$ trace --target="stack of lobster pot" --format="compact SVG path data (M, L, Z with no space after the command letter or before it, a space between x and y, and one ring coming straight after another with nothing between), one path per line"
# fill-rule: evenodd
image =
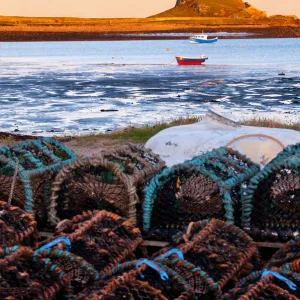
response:
M251 179L250 183L246 187L243 193L242 200L242 226L247 231L257 240L268 241L287 241L293 238L299 233L300 227L300 144L289 146L272 161L259 173Z
M128 144L123 146L104 151L96 158L88 159L80 159L64 169L57 176L53 184L51 201L49 213L49 220L54 226L63 219L70 218L82 212L82 211L95 209L100 210L104 209L118 214L127 218L134 224L142 217L136 213L140 211L141 202L140 200L143 196L142 191L147 181L164 167L164 162L161 160L149 150L137 145Z
M164 249L156 255L155 261L172 269L183 277L193 288L198 299L218 299L229 284L234 284L237 280L261 267L260 257L255 244L249 236L242 230L230 223L215 219L191 223L188 227L186 233L177 236L176 245L176 251L169 248Z
M143 229L146 234L157 239L171 239L176 232L182 230L189 222L207 219L212 217L232 222L240 223L240 214L241 204L240 202L242 187L246 185L253 176L259 172L260 167L241 154L228 148L219 148L195 158L191 160L164 170L152 179L150 183L145 190L146 194L143 206Z
M70 279L64 272L64 271L49 259L34 256L34 252L29 248L25 247L13 246L15 247L0 249L0 299L16 299L20 300L33 299L47 299L45 300L57 299L60 295L64 295L64 289L68 287L70 283Z
M17 206L25 210L26 213L34 214L36 220L40 226L45 226L47 222L47 211L49 207L49 201L51 193L52 182L56 175L63 167L76 159L75 154L70 150L57 141L49 138L42 138L42 139L23 142L11 146L7 146L0 148L0 195L1 199L6 201L11 200L12 205Z
M101 281L88 287L74 299L78 300L99 299L105 300L112 299L160 300L172 299L177 300L190 300L194 299L194 293L193 289L180 274L169 268L154 261L146 259L142 259L137 261L132 261L117 265L101 273Z
M134 259L137 257L146 255L142 237L139 229L134 227L130 222L115 214L105 211L89 211L77 216L70 220L64 220L57 226L55 235L47 240L38 245L40 248L53 243L55 244L53 249L66 250L70 249L72 253L85 259L88 263L92 264L97 271L102 271L111 265Z

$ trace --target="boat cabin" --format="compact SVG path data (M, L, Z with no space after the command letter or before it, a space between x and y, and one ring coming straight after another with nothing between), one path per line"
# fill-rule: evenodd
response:
M194 36L191 38L203 39L207 40L208 38L208 36L206 35L196 35L198 36Z

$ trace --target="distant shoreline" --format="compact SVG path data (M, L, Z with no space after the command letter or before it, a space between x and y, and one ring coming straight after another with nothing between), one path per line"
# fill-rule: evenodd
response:
M151 24L144 24L140 26L124 24L119 24L110 29L104 26L50 26L0 26L0 42L26 42L61 41L111 41L134 40L181 40L186 39L186 34L198 33L203 30L207 33L225 32L232 33L247 33L252 34L247 36L223 36L219 39L277 38L300 38L300 25L279 26L259 25L225 25L207 26L191 24L182 27L163 24L148 26ZM178 36L170 36L169 33L178 33ZM183 35L179 36L181 32Z

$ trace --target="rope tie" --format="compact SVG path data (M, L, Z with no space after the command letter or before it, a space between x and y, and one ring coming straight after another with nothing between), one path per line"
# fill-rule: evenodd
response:
M20 160L16 159L16 163L13 179L10 192L10 195L7 203L4 207L2 211L0 211L0 217L5 214L5 211L11 206L11 202L13 197L16 181L18 173L19 167L19 161Z
M296 289L297 291L297 285L285 277L276 272L268 270L269 269L264 269L263 273L262 274L262 278L263 280L266 276L271 275L275 277L283 282L287 284L290 289L295 291Z

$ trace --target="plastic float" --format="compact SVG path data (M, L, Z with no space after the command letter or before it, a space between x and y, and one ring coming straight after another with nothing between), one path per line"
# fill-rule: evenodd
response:
M300 132L294 130L273 128L243 126L233 121L219 115L211 111L209 111L202 120L194 124L178 126L166 129L162 131L150 139L146 144L146 148L150 148L154 153L159 154L169 167L202 154L213 149L225 146L229 147L245 155L253 161L264 167L282 151L287 146L300 142Z

